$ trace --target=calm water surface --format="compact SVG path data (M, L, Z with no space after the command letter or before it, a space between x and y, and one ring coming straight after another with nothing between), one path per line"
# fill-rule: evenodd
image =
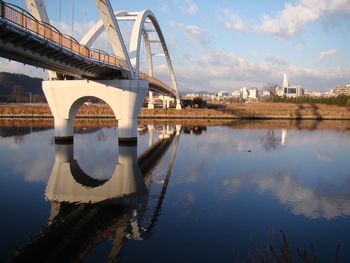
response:
M118 147L116 128L89 128L76 130L74 145L55 145L53 138L54 132L52 128L22 127L26 125L0 127L0 207L1 211L0 238L0 261L51 262L103 262L115 260L122 262L250 262L260 254L269 259L269 243L279 250L283 245L281 230L285 235L291 248L292 257L297 261L296 248L309 249L313 243L321 262L334 262L337 244L340 244L340 262L350 262L350 122L300 122L293 124L289 122L263 122L237 122L226 126L144 125L140 127L137 147Z

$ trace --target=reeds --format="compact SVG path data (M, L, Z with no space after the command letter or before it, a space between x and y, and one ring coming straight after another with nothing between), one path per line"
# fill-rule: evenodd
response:
M281 230L282 246L279 251L275 248L271 241L269 244L268 255L264 257L261 252L257 260L253 260L253 262L268 263L296 263L300 262L305 263L331 263L329 262L325 262L319 259L315 246L311 244L309 249L307 248L303 249L297 248L296 251L296 258L292 258L293 251L284 232ZM340 263L340 246L339 243L336 247L334 263Z

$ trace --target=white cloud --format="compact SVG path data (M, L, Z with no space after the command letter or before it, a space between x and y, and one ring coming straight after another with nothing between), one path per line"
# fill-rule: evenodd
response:
M215 91L225 90L232 91L240 88L244 86L250 86L263 87L267 82L281 84L283 73L286 72L290 80L291 84L300 84L305 88L311 90L328 90L333 87L343 85L349 82L350 76L350 68L338 67L323 69L313 69L285 64L283 60L279 61L279 57L270 56L266 56L263 63L257 63L247 59L238 56L231 52L225 52L222 50L216 50L212 51L203 51L198 57L187 53L182 59L177 59L178 63L174 65L176 76L179 83L180 90L185 89ZM0 59L0 71L19 73L26 74L33 77L38 77L47 78L47 71L29 66L23 66L23 64L3 59ZM200 34L201 30L186 26L180 25L189 32L186 33L191 40L203 46L207 43L205 35ZM168 82L169 80L169 73L166 64L160 64L154 69L156 77Z
M227 9L223 10L221 14L220 19L226 29L241 32L257 32L275 36L279 38L289 38L303 31L308 24L316 21L322 18L330 18L332 16L340 14L346 15L350 15L350 0L299 0L294 3L286 3L283 9L279 11L275 17L267 14L262 14L259 25L252 26L243 20L240 15L231 10Z
M331 219L343 215L347 216L350 215L350 201L348 196L342 194L330 195L328 196L324 194L303 186L295 177L289 174L278 173L265 176L253 177L251 181L257 185L262 192L272 192L281 202L290 206L292 213L296 215L303 215L309 218L322 218ZM330 192L334 192L333 186L329 186Z
M196 25L187 25L179 23L174 22L173 21L172 26L184 32L188 38L189 39L193 42L200 45L201 46L207 46L209 39L208 35L210 34L209 31Z
M175 64L175 70L180 89L216 91L224 90L231 91L236 90L244 86L254 86L259 88L263 86L267 83L273 83L282 84L283 72L287 73L291 83L301 85L306 89L313 90L329 90L330 88L348 83L350 78L350 68L342 68L314 69L289 65L282 65L283 61L281 63L271 62L257 63L239 56L233 53L221 50L203 51L198 57L187 53L182 60L178 60L182 64ZM160 78L168 78L168 69L164 66L155 69L156 76Z
M169 12L169 8L167 4L164 3L160 4L159 9L159 10L164 13L168 13Z
M61 23L58 21L51 21L51 24L55 26L60 32L68 35L72 35L72 31L73 33L73 37L78 41L80 41L83 36L95 25L95 22L92 21L88 22L81 22L75 21L73 26L73 29L71 24L63 21Z
M302 31L306 26L306 25L319 19L325 16L340 13L350 15L350 0L300 0L295 3L289 3L285 4L284 9L279 12L277 16L272 17L266 14L262 16L260 25L256 26L255 29L258 32L269 34L282 38L286 38L291 37Z
M288 64L287 61L286 61L282 58L272 55L267 55L264 57L264 61L267 63L273 64L280 65L284 66Z
M328 155L319 151L316 151L316 158L321 161L324 162L332 163L331 162L333 161L331 156Z
M250 30L249 27L245 21L241 18L239 14L237 14L232 11L228 9L224 9L226 10L223 10L221 15L220 16L220 20L224 23L224 27L229 30L231 30L239 32L248 32L246 31Z
M189 15L195 15L198 11L199 7L198 9L197 3L196 5L192 0L175 0L175 2L179 7L182 13Z
M320 52L320 54L319 58L322 59L328 58L330 57L334 57L336 55L337 51L335 49L332 49L328 50Z

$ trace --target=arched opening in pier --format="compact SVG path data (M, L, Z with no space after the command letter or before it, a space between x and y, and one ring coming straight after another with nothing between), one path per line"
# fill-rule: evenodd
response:
M80 99L73 103L70 112L73 121L74 135L74 159L78 162L81 169L92 178L100 180L105 180L111 177L116 167L118 159L118 143L117 122L112 108L104 101L96 97L88 96Z

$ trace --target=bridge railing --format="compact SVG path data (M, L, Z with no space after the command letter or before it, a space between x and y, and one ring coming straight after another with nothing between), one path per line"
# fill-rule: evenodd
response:
M172 88L163 82L158 79L155 78L143 72L139 72L139 78L142 79L149 81L149 82L157 85L163 88L168 91L175 96L176 92L175 89Z
M81 44L72 37L67 35L63 34L53 26L49 24L39 21L33 17L27 12L19 7L11 4L6 3L0 0L0 18L6 20L24 30L29 31L37 35L77 54L88 59L91 59L96 61L113 65L118 66L121 68L128 70L128 65L126 61L122 58L112 55L110 55L100 50L93 50Z

